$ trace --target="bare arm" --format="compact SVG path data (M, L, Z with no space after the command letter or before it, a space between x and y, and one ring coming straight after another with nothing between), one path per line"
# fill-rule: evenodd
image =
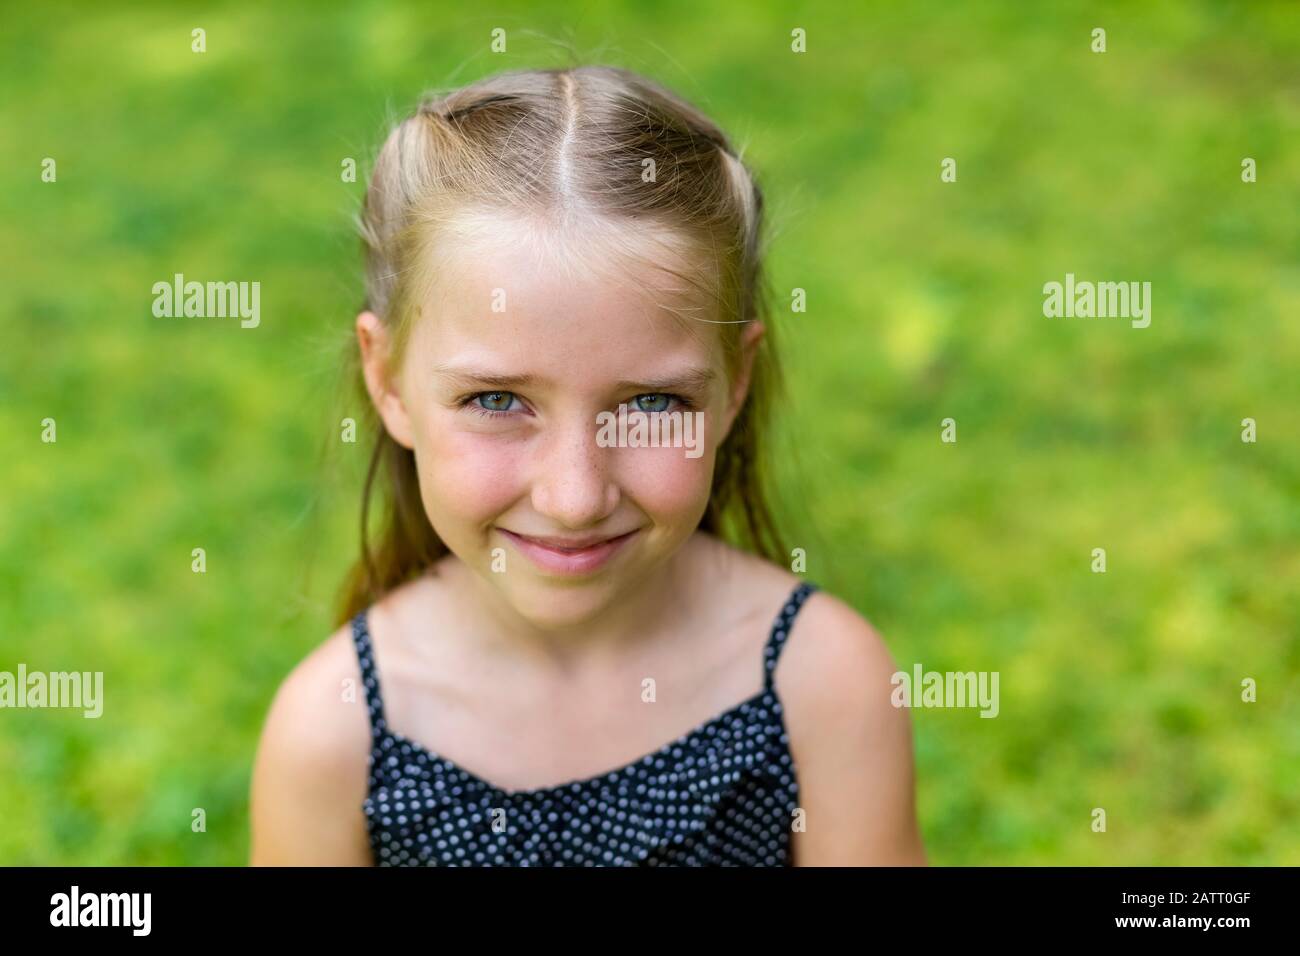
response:
M339 631L309 656L285 679L274 699L264 727L254 767L250 803L251 842L250 865L370 865L372 861L361 806L366 794L369 745L368 716L348 632ZM343 701L343 680L352 678L358 701Z
M880 637L855 610L826 593L813 594L795 624L778 672L778 693L783 701L806 830L793 833L794 864L800 866L926 865L926 860L915 812L914 758L908 710L891 705L891 676L898 670Z

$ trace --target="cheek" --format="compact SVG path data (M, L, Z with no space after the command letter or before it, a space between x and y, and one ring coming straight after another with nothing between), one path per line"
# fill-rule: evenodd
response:
M621 486L625 494L634 500L641 509L653 516L698 519L707 505L712 481L714 452L707 448L699 458L688 458L679 448L619 448Z
M524 473L524 443L504 440L500 437L459 429L455 421L436 415L422 425L417 438L416 451L422 498L431 521L438 531L438 525L456 521L482 522L491 519L509 508L519 497L521 489L514 484L516 477Z

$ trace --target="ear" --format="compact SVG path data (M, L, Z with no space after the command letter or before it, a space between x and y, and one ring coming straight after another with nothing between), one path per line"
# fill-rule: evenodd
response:
M740 349L741 353L737 377L732 384L725 416L725 424L719 444L726 438L748 394L754 360L765 331L763 323L756 319L747 323L741 334Z
M368 310L359 314L356 321L356 329L367 391L389 435L401 445L409 449L413 447L413 432L407 411L398 388L396 370L390 368L391 352L391 339L388 329L378 317Z

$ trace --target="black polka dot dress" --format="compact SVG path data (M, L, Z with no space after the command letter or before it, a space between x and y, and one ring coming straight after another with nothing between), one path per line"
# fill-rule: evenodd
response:
M774 623L764 652L764 689L656 751L599 776L551 787L518 791L505 791L387 728L365 610L352 619L352 630L369 708L372 733L368 793L363 805L374 862L383 866L789 866L791 830L797 808L798 784L772 674L797 612L816 586L802 582L791 594Z

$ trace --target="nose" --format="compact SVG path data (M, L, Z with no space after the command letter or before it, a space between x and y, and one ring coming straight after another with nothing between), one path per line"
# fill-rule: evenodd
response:
M600 447L597 442L597 426L594 419L578 415L562 425L556 424L545 440L545 448L537 459L538 469L532 484L531 504L535 511L567 529L579 530L595 526L615 511L621 494L613 475L609 453L614 450Z

